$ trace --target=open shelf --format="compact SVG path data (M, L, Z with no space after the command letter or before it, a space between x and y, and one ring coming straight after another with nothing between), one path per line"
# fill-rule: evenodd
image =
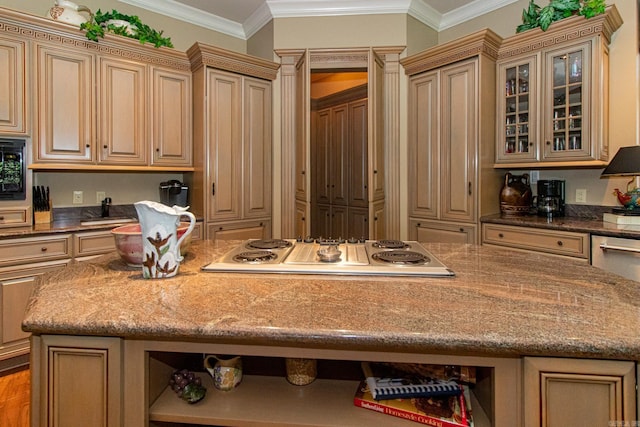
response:
M183 401L167 386L151 406L149 412L150 421L166 423L208 425L243 426L251 425L298 426L369 426L373 425L398 426L416 426L420 424L354 406L353 400L359 381L336 379L317 379L307 386L297 386L290 384L283 376L244 375L242 382L235 390L224 392L216 389L210 376L201 372L197 372L207 390L206 398L195 404L189 404ZM491 422L472 393L471 400L475 427L490 427Z

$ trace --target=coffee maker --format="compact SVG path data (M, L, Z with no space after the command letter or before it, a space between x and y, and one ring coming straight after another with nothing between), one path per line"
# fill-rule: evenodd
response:
M537 194L535 204L538 216L555 217L559 217L564 216L565 210L565 180L537 180Z

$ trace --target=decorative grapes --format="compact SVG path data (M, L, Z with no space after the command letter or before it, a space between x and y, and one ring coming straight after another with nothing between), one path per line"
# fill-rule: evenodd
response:
M206 388L202 386L201 379L192 372L185 369L174 371L169 380L169 385L176 394L182 399L191 404L195 403L203 399L206 393Z

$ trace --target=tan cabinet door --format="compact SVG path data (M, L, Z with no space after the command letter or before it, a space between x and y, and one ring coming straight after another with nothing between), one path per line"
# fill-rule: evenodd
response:
M145 165L147 160L147 149L146 125L147 109L146 66L143 64L107 58L100 58L99 63L99 85L100 89L98 109L99 125L98 157L99 163L110 164Z
M348 172L347 168L349 140L349 111L347 103L331 108L331 127L332 131L331 136L329 152L329 171L330 193L331 204L347 205L348 190L348 181L347 183Z
M636 420L635 384L635 363L625 361L585 360L554 358L524 358L524 395L525 427L584 426L626 425Z
M245 218L268 217L271 212L272 157L271 96L271 83L263 80L245 77L243 85L243 126L244 130L243 147L243 185L244 189L243 212Z
M437 219L439 215L438 189L440 184L439 138L439 73L435 71L422 74L412 78L410 82L409 99L409 109L410 119L408 152L410 188L409 195L409 215Z
M95 136L94 101L94 56L85 51L77 51L67 48L61 48L42 44L37 46L35 55L36 67L37 130L35 159L39 161L58 161L86 163L95 161L93 146Z
M314 132L312 132L312 137L315 141L312 145L314 151L312 161L314 165L312 177L315 194L312 195L314 202L326 204L330 204L330 185L329 178L330 174L329 169L330 162L329 158L331 135L331 109L327 108L316 112L314 118Z
M461 221L476 221L475 209L477 185L475 173L476 169L478 137L477 110L478 106L477 79L477 59L472 59L443 68L440 75L441 81L440 89L441 93L441 128L440 132L441 144L441 219Z
M152 148L152 166L173 165L192 166L192 128L191 75L187 73L181 73L153 67L152 76L151 107L152 111L149 131Z
M242 76L215 70L207 70L207 76L208 80L207 85L208 97L207 110L209 157L209 187L210 191L208 215L208 220L213 221L236 219L240 219L242 212L242 196L243 192L242 177Z
M26 42L22 41L9 39L0 37L0 133L13 134L26 134L27 130L26 109L27 104L26 100L27 94L25 82L25 68Z

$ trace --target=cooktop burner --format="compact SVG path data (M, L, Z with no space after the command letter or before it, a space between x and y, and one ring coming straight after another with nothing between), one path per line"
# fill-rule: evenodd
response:
M429 258L425 255L414 251L398 250L390 250L386 251L377 252L372 255L372 259L381 262L399 265L421 265L429 262Z
M252 249L280 249L290 247L292 246L292 243L286 240L280 239L263 239L261 240L252 240L247 243L245 247Z
M421 244L415 241L347 239L332 240L307 238L309 239L278 239L248 240L241 242L218 259L203 267L203 271L235 273L263 273L353 275L433 277L451 277L456 275L443 264ZM334 251L341 254L329 260L320 256L330 246L335 246Z
M373 247L383 249L402 249L409 248L409 245L402 241L396 240L377 240L379 241L374 241L372 244Z
M254 251L242 252L233 257L234 261L242 263L252 263L257 264L272 261L276 259L277 255L271 251L265 250L258 250Z

